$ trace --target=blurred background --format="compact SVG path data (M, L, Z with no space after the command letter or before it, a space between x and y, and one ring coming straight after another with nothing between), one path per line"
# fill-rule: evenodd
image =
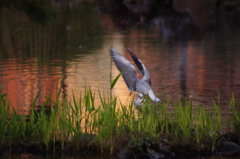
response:
M112 62L111 64L110 47L114 47L129 60L133 61L125 48L129 47L142 61L149 70L152 82L152 86L155 93L163 102L170 100L172 103L182 101L182 99L192 100L194 104L212 106L212 99L217 100L220 92L221 109L228 109L233 92L236 100L240 101L240 0L203 0L199 1L185 0L34 0L1 0L0 5L0 83L2 93L7 93L12 106L19 114L29 114L32 102L39 92L39 97L35 106L49 106L46 96L55 101L57 93L60 89L60 98L71 100L72 94L79 97L88 85L96 93L96 103L99 103L98 90L108 96L110 92L110 76L112 71L112 79L120 73ZM121 77L113 89L113 93L126 106L131 103L135 95L130 96L127 87Z

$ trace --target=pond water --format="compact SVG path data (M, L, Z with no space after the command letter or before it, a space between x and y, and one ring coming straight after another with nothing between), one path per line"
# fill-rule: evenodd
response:
M53 5L57 15L57 19L44 25L35 21L29 21L27 16L20 12L2 8L0 19L1 23L0 28L1 37L0 48L0 83L3 93L7 93L12 104L19 113L28 114L31 103L39 91L40 94L37 104L42 106L46 101L45 96L51 96L54 101L58 89L61 88L61 98L71 98L73 92L75 96L84 91L86 84L91 86L94 91L100 90L105 93L110 93L110 71L114 79L119 72L113 64L111 66L111 59L109 51L110 47L114 47L129 60L131 59L125 47L129 47L142 61L149 70L152 81L152 86L156 95L164 102L170 97L171 101L176 102L183 98L192 99L194 103L212 105L212 98L216 100L220 91L221 95L222 109L228 109L232 91L236 99L240 100L240 29L239 12L235 10L228 11L209 2L204 5L187 3L183 5L177 2L170 4L146 4L146 10L142 10L130 3L125 3L102 1L73 1L66 4L54 2ZM114 86L114 93L124 103L130 102L134 96L129 96L129 92L122 78Z
M40 91L39 99L37 105L47 104L45 96L50 96L55 101L57 89L61 88L61 98L71 99L73 93L77 95L84 91L86 84L91 86L92 90L97 92L98 88L105 93L110 93L110 71L114 79L119 72L115 66L111 64L110 47L114 47L129 60L132 60L125 47L129 47L142 61L149 70L152 81L152 86L156 95L165 103L170 96L171 101L176 102L183 98L192 99L194 103L208 106L212 105L212 98L216 100L220 91L222 109L228 109L232 91L235 95L235 99L240 100L240 21L239 10L235 9L228 10L212 2L194 3L183 1L178 2L174 1L170 4L161 2L143 4L145 9L133 3L109 1L73 1L69 2L53 1L53 7L56 12L56 19L46 24L29 20L29 17L21 12L2 7L0 14L0 33L1 37L0 46L0 83L3 93L8 93L9 99L16 110L21 114L28 114L31 103ZM114 93L124 103L131 102L134 96L129 96L129 91L121 77L113 89Z
M56 14L56 18L52 17L45 19L35 19L31 12L26 14L23 10L14 8L2 7L0 11L0 83L2 93L7 93L12 105L19 114L29 114L32 102L39 92L39 97L35 105L48 105L45 95L56 101L57 91L61 88L60 99L71 99L73 93L78 97L84 92L86 85L90 85L92 90L96 92L96 103L99 102L97 90L105 94L110 94L110 76L112 72L112 79L120 73L111 61L109 50L112 46L128 59L132 61L126 49L127 46L138 56L149 70L155 94L165 103L170 97L170 102L177 102L183 98L191 99L194 104L212 105L212 99L217 100L220 91L221 107L223 111L229 110L229 102L234 91L235 100L240 100L240 11L238 6L228 6L217 2L224 2L207 0L199 1L184 0L172 1L161 1L157 2L147 1L142 4L135 3L128 0L122 1L111 1L105 0L91 1L72 0L68 2L64 0L53 0L53 9ZM114 95L118 96L122 103L127 104L132 101L134 95L130 96L128 88L121 77L113 89ZM52 158L52 156L36 156L32 154L22 154L18 155L8 154L0 158ZM212 156L210 157L192 157L196 158L238 158L239 156L224 157ZM61 156L60 158L92 158L84 156ZM94 158L118 158L114 157L94 156Z
M3 156L0 157L3 159L33 159L31 158L40 159L50 159L54 158L65 159L120 159L116 156L104 155L100 156L96 156L90 155L91 156L81 155L58 155L54 156L50 155L36 155L28 153L24 153L26 154L7 154ZM187 158L192 159L235 159L239 158L239 154L234 154L236 155L216 155L210 156L206 155L202 156L187 156ZM174 159L185 159L186 157L186 156L184 157L174 157Z

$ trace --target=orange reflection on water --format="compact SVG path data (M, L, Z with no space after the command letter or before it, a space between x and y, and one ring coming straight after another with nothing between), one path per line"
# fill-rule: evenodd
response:
M46 100L47 102L46 96L50 98L52 101L56 101L56 94L58 89L61 76L57 75L50 75L39 73L42 72L47 71L47 68L42 67L40 72L36 71L39 68L36 64L36 59L28 60L27 64L22 64L18 63L15 59L9 59L3 63L2 75L1 80L2 89L2 93L7 93L7 97L10 102L12 107L20 114L28 114L30 110L32 102L33 102L39 92L38 100L36 102L36 106L41 106L39 105L45 106L47 105ZM51 68L54 70L59 71L57 68Z
M233 89L236 95L239 99L240 74L239 69L240 65L239 44L234 44L239 41L239 36L231 35L238 33L225 32L220 36L221 40L216 38L221 30L216 34L205 36L204 32L204 28L209 21L206 16L209 11L205 12L200 20L198 18L192 19L194 23L191 23L191 17L197 16L192 10L185 20L185 15L176 16L181 13L174 12L175 16L165 16L156 15L151 23L147 26L138 27L137 21L129 19L129 16L118 19L118 14L113 14L100 10L99 20L101 21L102 28L98 25L99 28L88 27L88 20L83 25L83 21L73 20L66 16L66 22L54 24L50 29L34 25L36 27L29 36L28 28L21 23L22 28L12 31L3 27L3 41L6 46L6 53L7 57L16 57L3 62L1 76L2 93L8 93L8 97L15 109L19 112L29 112L31 103L40 91L40 95L36 105L47 105L45 96L50 96L54 102L58 88L62 88L61 97L70 99L73 93L79 94L84 92L85 87L89 84L95 93L99 89L107 95L110 93L110 71L113 78L119 74L119 70L113 65L111 71L110 68L110 56L109 49L111 46L118 50L122 55L132 62L132 60L125 47L129 47L142 61L148 69L151 77L152 85L155 94L165 102L170 94L172 101L177 102L182 97L190 98L201 103L211 103L211 97L216 97L219 89L223 96L223 100L228 101ZM133 96L129 96L129 91L121 76L113 89L114 95L118 96L122 103L127 103L132 100ZM195 34L197 41L191 40L191 36L184 39L170 40L171 36L181 38L181 34L175 30L180 29L187 30L189 23L194 26L194 32L189 32L189 34ZM44 59L50 59L47 62L55 63L54 59L60 59L62 66L46 66ZM32 50L35 58L29 57L26 61L22 60L22 56L27 57ZM179 11L184 11L184 8L174 6ZM181 25L176 25L175 21L184 23ZM124 24L129 24L129 28L124 28ZM97 106L100 100L96 98ZM73 10L69 10L69 12L77 13ZM31 51L23 49L29 47ZM63 54L61 59L58 54ZM81 9L75 8L77 12ZM92 41L87 39L98 39ZM236 42L227 43L232 40ZM8 19L4 15L3 19ZM124 21L126 17L129 21ZM26 35L21 29L26 31ZM100 33L103 29L105 33ZM189 4L190 7L196 7ZM85 14L82 15L87 19ZM177 27L171 28L172 25ZM100 32L92 32L98 30Z

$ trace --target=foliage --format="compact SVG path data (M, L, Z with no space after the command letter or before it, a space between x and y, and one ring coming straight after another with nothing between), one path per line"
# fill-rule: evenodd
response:
M49 0L1 0L0 3L0 10L2 6L13 10L14 9L25 13L31 20L45 24L55 19L56 18L56 14L53 10L51 3Z
M65 151L67 147L66 143L71 144L74 150L79 150L84 147L86 148L93 145L99 147L103 153L105 151L113 153L116 150L128 147L130 149L141 150L145 147L151 147L155 145L167 145L171 147L182 145L183 146L190 145L199 151L204 150L214 151L217 141L221 135L222 125L222 116L219 104L213 101L213 106L211 110L199 105L197 106L193 105L191 101L185 101L184 105L180 102L172 106L167 102L160 105L154 105L147 100L141 111L136 112L132 104L126 106L121 104L117 98L107 98L99 91L98 93L100 97L101 101L100 105L96 105L95 100L95 94L90 87L86 87L84 94L80 95L80 99L76 99L75 95L68 101L60 102L60 90L57 94L57 100L52 102L48 96L46 99L52 105L50 109L42 108L39 112L33 108L38 97L33 101L31 113L28 117L19 115L14 111L10 114L10 104L6 99L6 94L0 95L0 146L9 143L15 144L22 143L34 144L35 143L44 143L48 151L56 151L55 143L61 142L61 150ZM230 103L232 110L233 121L229 120L228 124L234 124L234 130L228 130L239 134L240 130L240 116L237 110L236 103L233 96ZM52 147L49 146L50 143L54 143Z

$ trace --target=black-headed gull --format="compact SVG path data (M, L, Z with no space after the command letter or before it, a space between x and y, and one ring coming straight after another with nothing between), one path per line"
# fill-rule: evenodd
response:
M117 67L122 73L124 80L127 85L130 92L131 93L137 91L140 93L134 103L134 105L138 105L140 106L144 101L145 103L145 97L144 99L143 95L148 95L151 100L156 102L160 102L161 100L155 96L151 86L151 82L149 74L147 69L144 65L141 60L136 57L132 51L128 48L127 49L131 56L134 62L140 71L143 76L143 78L142 79L138 79L136 74L136 70L134 66L124 57L116 50L113 48L111 48L110 51L112 55L112 57Z

